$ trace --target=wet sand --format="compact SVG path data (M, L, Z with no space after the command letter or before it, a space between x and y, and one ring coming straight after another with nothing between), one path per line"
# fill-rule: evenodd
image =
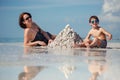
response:
M26 78L27 80L31 79L32 80L50 80L48 79L55 80L98 80L120 80L120 75L119 77L120 72L120 68L119 70L120 64L120 57L119 59L120 53L120 43L114 43L110 42L112 43L108 43L108 47L105 49L97 49L99 48L89 49L84 48L78 49L50 49L43 47L23 47L23 44L21 43L0 43L0 80L22 80L22 78Z

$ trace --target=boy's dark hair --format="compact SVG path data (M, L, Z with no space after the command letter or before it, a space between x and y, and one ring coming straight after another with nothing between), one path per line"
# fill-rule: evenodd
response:
M98 17L94 15L95 16L91 16L89 19L89 23L91 23L91 19L93 18L97 20L99 23L99 18Z
M19 19L19 24L21 28L25 29L26 27L25 23L24 25L23 23L24 19L23 20L23 15L27 14L28 15L31 17L32 17L30 13L26 12L24 12L20 14Z

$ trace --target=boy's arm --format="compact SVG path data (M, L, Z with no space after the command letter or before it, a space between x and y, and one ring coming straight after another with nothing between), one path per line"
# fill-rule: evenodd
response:
M91 31L90 30L85 39L85 41L89 41L91 35Z
M104 29L102 27L102 32L106 35L107 35L109 40L113 39L112 38L112 34L111 34Z

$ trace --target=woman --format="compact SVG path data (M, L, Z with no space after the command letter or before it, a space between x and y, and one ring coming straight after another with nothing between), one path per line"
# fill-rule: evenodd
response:
M53 41L55 39L55 35L51 35L50 33L46 32L39 27L36 23L32 21L32 17L30 13L26 12L23 12L19 17L19 23L20 27L24 29L24 45L27 46L45 46L49 43Z

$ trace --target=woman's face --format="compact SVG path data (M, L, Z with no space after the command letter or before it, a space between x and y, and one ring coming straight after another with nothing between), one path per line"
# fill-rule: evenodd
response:
M23 21L24 19L23 24L27 25L32 23L32 19L28 14L24 14L23 17Z

